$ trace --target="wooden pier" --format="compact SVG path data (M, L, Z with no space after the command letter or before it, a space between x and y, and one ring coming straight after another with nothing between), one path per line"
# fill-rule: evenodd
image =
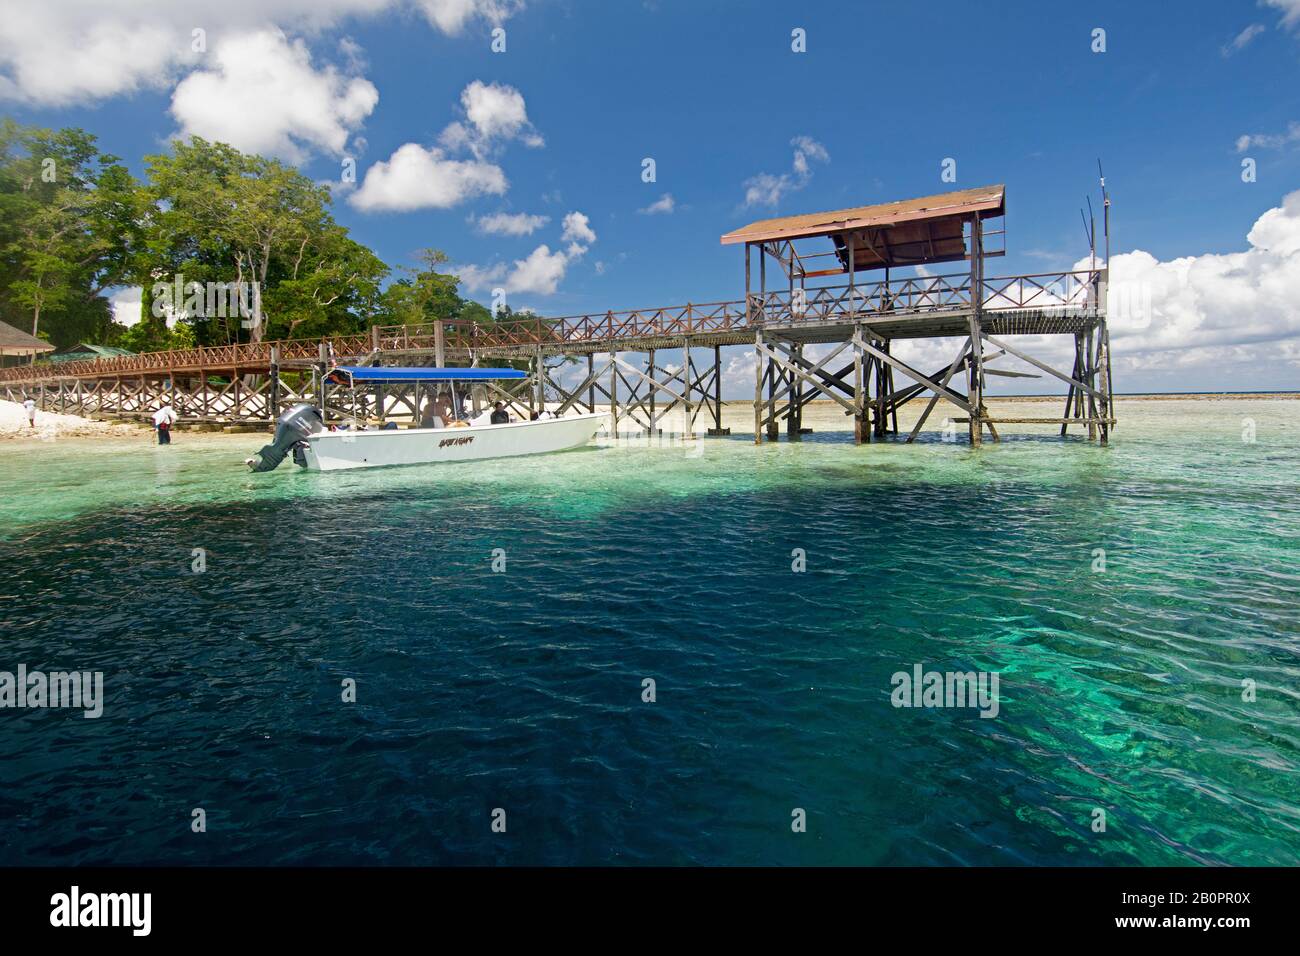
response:
M760 221L723 235L722 242L744 246L745 295L740 300L562 317L532 317L485 325L455 321L373 328L366 334L323 339L266 341L57 364L37 364L0 369L0 394L15 402L30 394L47 411L106 417L144 417L169 400L185 421L272 422L284 408L305 401L322 405L330 420L416 414L423 396L393 387L357 398L316 384L321 369L333 364L458 365L527 362L530 376L508 389L490 386L474 393L474 401L506 400L522 415L547 402L567 408L612 408L616 432L663 432L669 414L690 433L727 434L722 422L723 346L746 346L755 355L754 442L803 435L803 409L813 400L833 400L853 419L859 443L898 434L898 410L911 400L926 404L906 439L913 442L939 402L954 406L974 446L1013 420L992 418L984 401L987 376L1047 375L1067 386L1063 413L1034 423L1082 428L1105 444L1115 423L1109 341L1105 312L1107 272L1104 264L1083 271L988 277L985 261L1004 254L1005 190L991 186L905 201ZM941 369L918 370L894 354L896 342L921 338L953 341L955 356ZM1011 339L1028 335L1073 336L1075 361L1067 373L1035 357ZM961 262L960 272L894 278L892 270ZM576 387L560 387L555 367L576 364L584 374ZM1009 355L1038 370L1029 374L990 367Z

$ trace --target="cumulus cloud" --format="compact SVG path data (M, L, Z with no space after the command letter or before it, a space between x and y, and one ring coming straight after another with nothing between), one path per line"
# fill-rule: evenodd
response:
M554 250L547 244L538 245L526 257L516 260L510 265L499 263L486 266L468 265L457 267L456 272L465 286L473 292L501 286L509 294L520 293L550 295L556 292L570 265L578 261L597 238L585 214L573 210L564 217L561 241L568 243L567 248Z
M516 261L506 280L505 288L508 293L533 293L543 295L550 295L557 291L559 283L563 278L570 260L569 254L560 250L552 251L545 243L537 247L524 259Z
M581 243L585 246L595 242L597 237L594 231L590 228L589 219L584 213L574 211L569 213L564 217L562 239L572 243Z
M458 35L471 20L482 19L494 24L499 24L524 7L523 0L419 0L418 4L430 22L447 35Z
M474 19L498 24L522 8L522 0L225 0L217 5L208 0L134 0L109 4L101 0L0 0L4 28L0 33L0 98L42 106L60 106L170 86L183 70L207 64L204 51L196 49L195 29L203 29L205 43L215 43L219 36L260 31L272 26L311 37L350 18L371 16L395 9L418 10L432 27L449 35L457 35Z
M248 151L298 162L318 148L341 156L351 133L370 115L378 101L378 90L366 79L346 76L332 65L316 68L306 44L300 40L290 41L280 30L267 30L222 38L210 58L211 67L189 74L174 90L170 111L179 124L181 136L197 135Z
M1291 121L1286 131L1270 134L1248 134L1240 136L1236 142L1237 152L1242 153L1253 147L1257 148L1278 149L1293 143L1300 142L1300 122Z
M516 237L530 235L550 221L548 216L520 213L513 214L500 212L483 216L470 218L470 222L475 225L477 232L489 235L500 235Z
M426 208L449 208L480 195L503 195L509 186L504 173L497 165L475 159L459 160L448 158L440 148L425 148L409 142L398 148L387 161L377 162L368 169L361 187L350 195L348 201L352 206L364 212L408 211Z
M1183 364L1207 360L1223 347L1235 348L1238 355L1271 361L1289 350L1291 364L1300 366L1300 311L1295 304L1300 293L1300 190L1286 196L1281 205L1261 214L1246 237L1248 248L1240 252L1182 257L1164 262L1141 250L1112 257L1108 308L1114 351L1129 356L1138 366L1178 351Z
M665 193L662 197L644 208L638 209L639 213L648 215L661 214L670 214L674 212L676 203L671 193Z
M829 154L821 144L806 136L796 136L790 142L795 148L791 172L779 174L761 173L745 181L745 197L743 205L747 208L759 205L775 206L786 193L803 189L812 178L811 162L830 162Z
M508 185L503 170L491 160L492 145L520 137L529 145L540 145L541 140L528 121L523 97L512 87L475 81L462 90L461 101L469 124L457 122L447 127L440 138L440 146L427 148L411 142L399 147L387 162L378 163L368 169L362 186L349 200L354 207L364 211L406 211L424 208L447 208L483 194L504 195ZM454 159L456 152L467 153L472 159Z
M481 159L497 146L516 139L521 140L526 146L537 148L544 145L544 140L528 119L524 98L518 90L505 84L487 83L475 80L462 91L460 99L466 120L451 123L440 136L440 143L450 149L468 149Z

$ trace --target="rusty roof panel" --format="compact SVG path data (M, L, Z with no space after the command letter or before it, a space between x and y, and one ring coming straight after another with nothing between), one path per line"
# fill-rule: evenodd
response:
M720 241L725 244L783 239L794 239L826 235L853 229L890 227L903 223L947 217L967 216L978 212L984 216L1001 215L1005 208L1005 186L998 184L910 199L818 213L811 213L761 220L723 235Z

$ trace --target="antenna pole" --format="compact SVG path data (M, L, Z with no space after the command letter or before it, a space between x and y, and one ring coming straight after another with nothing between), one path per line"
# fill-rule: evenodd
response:
M1110 255L1109 215L1110 201L1106 187L1104 173L1100 159L1098 159L1098 164L1100 183L1103 200L1103 224L1105 248L1105 256L1108 268Z

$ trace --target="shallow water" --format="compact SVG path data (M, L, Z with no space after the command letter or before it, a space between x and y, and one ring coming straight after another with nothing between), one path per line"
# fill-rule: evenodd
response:
M249 475L240 462L264 438L178 433L173 446L82 440L0 445L0 668L103 670L105 714L92 721L71 710L0 710L0 863L469 863L1294 864L1300 861L1300 496L1300 402L1256 401L1127 401L1111 448L1022 427L977 452L939 440L854 446L836 409L819 408L803 442L752 446L752 410L728 409L732 439L611 444L543 458L373 472ZM891 675L920 663L928 670L999 672L999 712L891 707ZM490 832L492 809L506 809L507 833ZM793 809L807 811L807 833L791 832ZM341 682L356 680L357 703L341 702ZM191 812L206 810L207 833L191 832ZM1022 404L1004 413L1048 414L1046 405ZM194 548L206 550L206 572L190 570ZM806 551L807 571L792 572L792 550ZM656 681L656 702L642 702L643 679ZM493 550L504 549L506 571L492 572Z

